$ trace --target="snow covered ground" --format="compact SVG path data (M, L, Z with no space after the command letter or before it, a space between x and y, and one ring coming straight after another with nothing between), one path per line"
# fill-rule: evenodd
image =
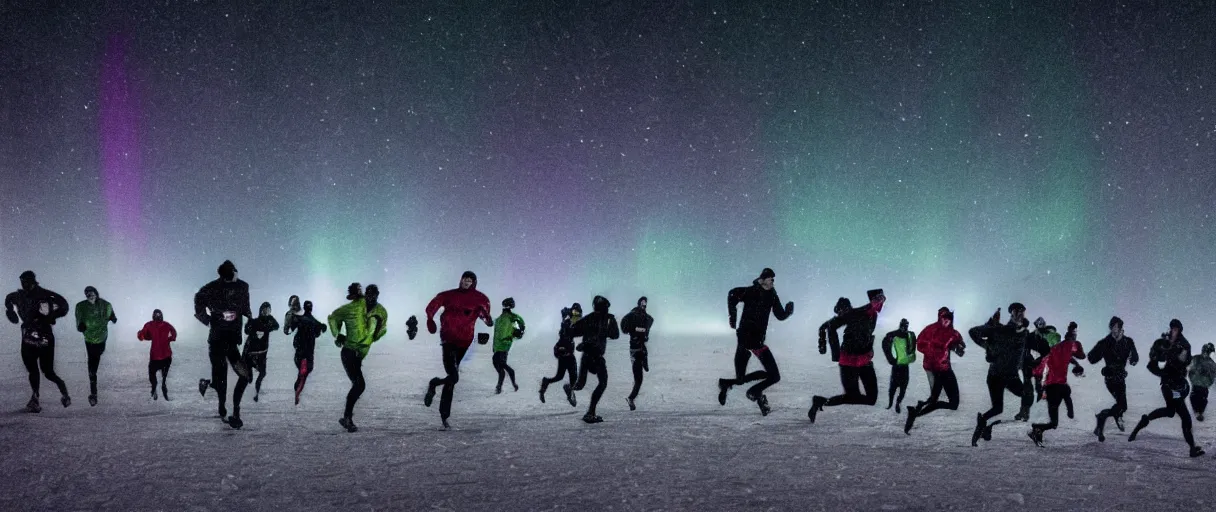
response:
M982 350L974 346L956 365L963 392L961 411L935 413L919 421L911 436L901 433L903 416L885 409L888 368L880 363L881 407L829 407L812 426L805 417L812 394L836 394L840 387L835 367L803 340L774 329L772 342L784 379L767 393L774 411L763 418L737 387L724 408L716 403L715 378L732 373L733 338L672 340L659 335L651 344L651 369L634 413L624 401L631 383L625 340L609 346L610 383L599 411L606 421L594 426L580 422L591 388L581 393L579 408L570 408L555 385L545 405L536 399L539 377L553 374L552 333L531 333L515 345L510 361L519 374L520 391L495 395L489 347L475 347L464 362L453 409L453 431L439 431L438 410L421 405L427 379L441 374L440 351L433 335L406 342L402 327L375 346L364 365L369 387L356 408L357 433L346 433L337 423L349 385L331 343L319 342L317 367L299 407L292 404L293 369L288 338L273 337L261 402L253 403L251 386L243 404L244 430L234 431L215 418L215 396L199 397L196 384L208 371L202 332L191 329L175 347L169 402L149 400L146 376L147 346L115 332L101 366L101 404L89 408L84 350L76 334L60 327L57 370L69 383L74 403L63 410L53 386L43 381L43 413L21 413L29 394L13 327L2 332L7 346L0 355L0 510L426 509L431 510L919 510L1098 509L1193 508L1208 501L1216 466L1211 455L1190 460L1176 418L1157 421L1133 444L1109 422L1107 443L1098 443L1092 434L1094 412L1111 404L1096 367L1073 383L1078 418L1047 434L1045 449L1029 442L1026 423L997 425L992 442L968 446L975 413L987 408ZM1161 402L1153 379L1142 366L1132 370L1128 424ZM927 383L917 362L906 404L928 396ZM1207 446L1216 436L1211 423L1196 423L1196 438ZM1046 418L1045 405L1036 404L1032 420ZM1017 411L1011 396L1004 419ZM1137 340L1143 355L1149 340Z

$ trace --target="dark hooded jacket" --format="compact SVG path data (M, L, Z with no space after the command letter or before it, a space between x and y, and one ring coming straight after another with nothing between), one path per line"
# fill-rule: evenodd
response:
M874 337L873 332L876 326L877 313L874 309L872 304L868 303L860 308L853 308L832 318L825 324L831 353L831 360L837 361L846 366L863 366L871 362L874 349ZM841 326L845 327L843 343L839 336L838 331Z
M467 348L473 343L476 321L480 318L492 324L490 301L487 296L477 290L477 277L472 275L473 283L467 290L459 287L442 292L435 296L426 307L426 318L431 322L441 307L443 311L439 319L440 326L439 333L442 343Z
M1024 320L1020 326L1012 321L1002 324L991 321L983 325L974 327L969 330L969 334L972 340L986 351L986 360L989 364L988 374L1002 377L1017 376L1022 368L1025 349L1026 339L1030 334L1027 328L1029 323Z
M614 340L620 338L620 330L615 316L609 313L610 302L605 298L597 297L593 304L593 311L572 325L569 333L571 337L582 337L581 347L584 355L604 356L606 349L606 341L610 339Z
M1155 341L1150 350L1148 368L1150 372L1160 378L1161 387L1175 390L1184 389L1187 385L1188 367L1192 358L1190 342L1180 333L1175 343L1171 344L1167 338L1161 338Z
M243 321L242 317L252 319L248 284L239 278L231 283L220 278L208 283L198 290L194 298L195 317L206 322L212 330L241 332Z
M298 355L302 357L307 357L315 353L316 340L319 336L327 331L327 325L319 321L310 312L296 314L292 320L294 332L293 347Z
M7 295L5 299L5 307L6 315L12 323L20 323L22 332L22 342L33 345L38 340L47 343L54 342L53 326L56 320L67 315L69 311L69 304L64 297L54 292L35 285L31 290L20 289ZM39 307L45 303L50 313L46 315L41 314Z
M639 306L634 308L621 319L620 326L621 330L628 334L630 338L630 350L638 350L644 348L645 344L648 340L651 327L653 323L653 318L642 308ZM643 332L636 332L635 329L639 327L646 330Z
M1130 365L1135 366L1139 361L1139 356L1133 338L1124 335L1119 341L1112 336L1108 335L1094 345L1088 353L1087 358L1090 364L1096 364L1100 361L1104 361L1105 365L1101 371L1102 375L1108 379L1124 379L1127 375L1126 366Z
M270 334L278 330L280 326L275 318L270 315L261 315L250 321L245 327L245 332L247 336L245 350L248 352L260 352L268 350ZM264 303L260 309L270 305L268 303Z
M763 345L766 335L770 313L780 321L785 320L790 315L784 310L775 288L766 291L759 285L760 279L755 279L751 286L734 288L728 292L728 306L729 316L732 322L736 321L737 316L737 305L742 301L743 307L741 318L737 318L736 331L742 340L747 344L745 348L756 349Z

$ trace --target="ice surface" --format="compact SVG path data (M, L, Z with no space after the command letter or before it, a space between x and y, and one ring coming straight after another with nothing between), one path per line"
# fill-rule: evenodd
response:
M1109 422L1106 444L1092 437L1093 414L1111 403L1095 366L1073 384L1078 417L1047 433L1045 449L1031 444L1025 423L997 425L991 442L968 446L975 413L987 408L982 350L974 347L955 365L963 391L960 411L939 411L920 420L910 437L902 434L902 416L885 409L888 367L879 362L880 407L846 406L826 409L812 426L805 417L811 394L838 394L840 386L834 365L814 351L814 342L774 331L771 342L784 379L767 392L774 412L764 418L736 387L724 408L716 403L715 379L732 373L733 338L669 340L658 333L651 343L651 368L633 413L624 402L631 383L626 341L609 344L610 383L598 411L606 420L597 426L581 423L591 388L579 394L579 407L571 408L554 385L544 405L537 400L538 379L555 371L552 333L533 333L516 343L509 361L518 373L521 390L497 395L488 346L475 346L463 364L449 431L439 431L438 404L430 410L421 405L427 379L441 374L440 350L433 335L406 342L403 327L374 346L364 365L369 387L356 408L357 433L346 433L337 423L349 385L328 337L318 343L318 366L298 407L291 404L294 373L289 339L273 336L261 402L252 402L252 385L243 402L244 430L233 431L216 419L215 396L199 397L196 383L209 374L201 332L185 328L170 375L172 402L151 401L146 376L147 346L114 332L100 369L100 405L88 407L85 355L80 338L61 326L56 369L71 387L74 405L63 410L53 386L43 380L43 413L20 413L29 395L14 329L2 331L9 342L0 357L0 434L0 510L424 509L429 510L919 510L1098 509L1193 508L1207 501L1216 468L1210 455L1190 460L1176 418L1156 421L1133 444ZM1161 401L1153 379L1142 366L1132 370L1128 427ZM905 404L927 397L927 385L918 361ZM1199 443L1213 439L1211 424L1195 423ZM1045 419L1045 404L1035 404L1032 421ZM1016 412L1016 399L1007 398L1006 421Z

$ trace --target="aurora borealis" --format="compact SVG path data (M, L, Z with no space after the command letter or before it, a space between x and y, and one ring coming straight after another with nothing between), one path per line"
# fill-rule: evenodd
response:
M863 299L866 288L883 287L890 299L881 322L893 328L901 315L924 326L941 304L958 309L960 324L975 324L1015 299L1059 326L1077 319L1084 339L1097 339L1111 313L1124 317L1131 336L1153 337L1175 316L1194 334L1211 330L1216 264L1216 5L1198 2L1121 6L1028 2L893 5L885 2L746 2L598 2L500 2L464 9L442 2L370 3L332 8L328 2L136 4L100 2L81 7L0 6L0 283L15 290L20 271L34 269L44 286L79 301L85 284L95 285L128 317L145 318L157 306L170 318L186 317L192 294L226 257L234 260L257 302L268 300L281 312L289 294L301 294L324 309L338 305L348 282L378 283L395 325L472 268L494 304L512 295L531 325L554 326L560 305L606 294L619 314L647 294L659 330L726 331L725 292L772 266L782 298L799 304L793 322L807 330L827 318L837 295Z

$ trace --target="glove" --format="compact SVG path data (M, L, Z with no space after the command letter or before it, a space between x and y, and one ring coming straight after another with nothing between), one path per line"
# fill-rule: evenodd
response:
M1083 367L1079 366L1074 366L1073 371L1072 369L1072 374L1077 377L1083 377L1084 375L1084 371Z
M437 331L437 326L433 318L427 318L427 329L430 334L435 334Z
M997 308L993 316L990 318L989 323L995 325L999 325L1001 316L1001 309Z
M514 339L518 339L522 338L524 334L524 330L522 329L514 329L512 334Z
M340 348L344 347L346 340L346 336L343 334L338 334L335 338L335 345Z
M958 344L954 349L955 354L960 357L964 356L965 349L965 345L961 344Z
M729 325L732 330L737 328L737 321L736 317L732 316L729 319ZM16 323L15 319L13 323Z
M81 322L77 324L77 331L81 333L84 333L87 329L86 325L82 322Z
M785 307L785 311L787 315L792 315L792 314L794 310L794 303L791 301L786 303Z
M10 309L6 310L6 317L11 323L15 324L19 323L19 317L15 312Z
M486 319L485 317L485 323L487 327L493 327L494 325L493 321L491 318L487 317Z
M477 333L477 340L478 344L484 345L488 343L490 339L489 333Z
M584 345L584 344L585 343L581 342L575 346L575 350L580 352L583 351Z
M414 340L418 332L418 322L416 316L412 316L406 321L408 340Z
M205 326L209 326L211 321L210 317L203 313L199 313L195 315L196 319Z

